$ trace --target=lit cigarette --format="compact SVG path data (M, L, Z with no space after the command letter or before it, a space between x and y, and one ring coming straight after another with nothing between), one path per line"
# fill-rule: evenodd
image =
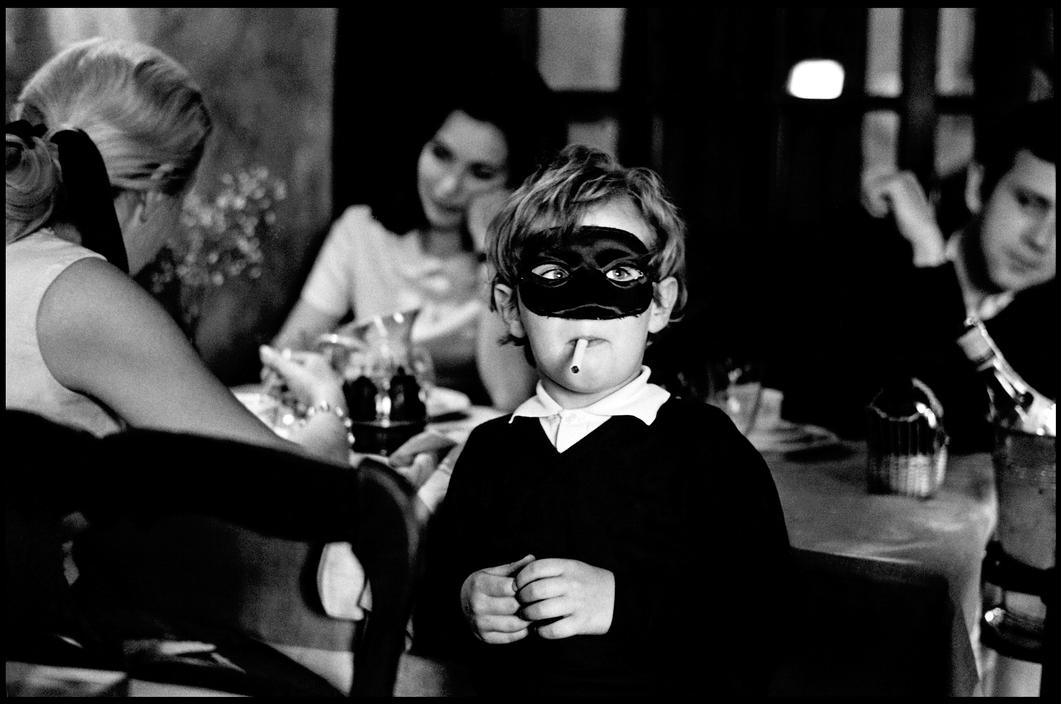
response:
M583 357L588 344L588 339L584 338L579 338L576 343L571 362L571 371L576 374L579 373Z

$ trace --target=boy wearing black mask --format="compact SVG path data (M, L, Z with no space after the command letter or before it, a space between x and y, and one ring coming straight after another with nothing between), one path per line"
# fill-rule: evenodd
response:
M678 398L651 382L643 358L651 335L664 329L684 302L684 226L655 174L645 169L624 169L603 153L575 145L533 175L511 197L492 224L490 258L495 271L494 302L508 325L509 340L523 344L540 377L535 395L510 414L477 427L468 438L428 537L428 578L417 636L462 656L471 667L479 693L552 695L693 693L706 679L735 694L765 691L768 633L775 620L775 592L789 546L783 514L769 469L753 447L720 409ZM705 658L706 643L725 646Z

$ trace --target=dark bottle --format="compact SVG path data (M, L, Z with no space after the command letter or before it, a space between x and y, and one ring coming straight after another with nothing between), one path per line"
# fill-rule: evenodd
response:
M420 387L414 376L407 373L403 367L399 366L391 381L388 393L390 398L390 421L424 421L426 417L426 407L420 395Z
M966 319L958 344L979 372L987 387L991 402L990 421L1005 424L1032 434L1056 436L1056 404L1031 386L1008 364L981 321L973 316Z
M346 399L350 417L352 421L367 422L374 421L377 415L376 406L377 387L367 376L361 376L354 379L345 381L343 387L344 395Z

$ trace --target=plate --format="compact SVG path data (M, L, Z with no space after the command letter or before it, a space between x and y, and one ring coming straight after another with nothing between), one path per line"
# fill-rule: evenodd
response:
M838 436L827 429L812 425L797 424L779 419L769 427L753 429L748 438L755 448L761 452L786 452L800 451L836 445L840 443Z
M433 418L459 413L466 413L472 406L470 398L465 394L456 390L437 386L432 388L427 397L426 406L428 417Z
M263 392L259 385L246 385L232 388L232 392L239 401L264 422L278 432L287 429L277 416L278 404L275 398ZM452 416L458 414L466 414L472 406L470 398L465 394L456 390L443 387L433 387L427 397L426 408L429 419Z

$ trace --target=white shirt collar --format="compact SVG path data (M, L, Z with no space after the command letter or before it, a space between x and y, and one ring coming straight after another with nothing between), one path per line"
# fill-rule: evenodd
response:
M546 392L540 380L536 387L536 394L514 410L509 422L516 417L529 417L536 418L577 413L599 416L605 419L619 415L628 415L636 417L649 426L654 421L660 407L670 397L670 393L658 385L647 383L651 372L650 368L643 365L638 376L621 388L587 407L576 409L564 409Z
M643 365L641 371L635 379L606 397L584 408L564 409L546 392L542 384L538 383L535 395L522 404L512 413L509 422L518 417L537 418L546 436L557 451L562 453L587 436L613 416L628 415L636 417L647 425L651 425L663 403L670 397L670 393L657 385L648 383L650 369Z
M945 246L945 257L954 264L965 304L967 315L974 315L984 321L991 319L1005 308L1014 298L1014 291L1005 291L995 294L980 294L970 282L964 265L959 254L964 232L958 232L949 239Z

